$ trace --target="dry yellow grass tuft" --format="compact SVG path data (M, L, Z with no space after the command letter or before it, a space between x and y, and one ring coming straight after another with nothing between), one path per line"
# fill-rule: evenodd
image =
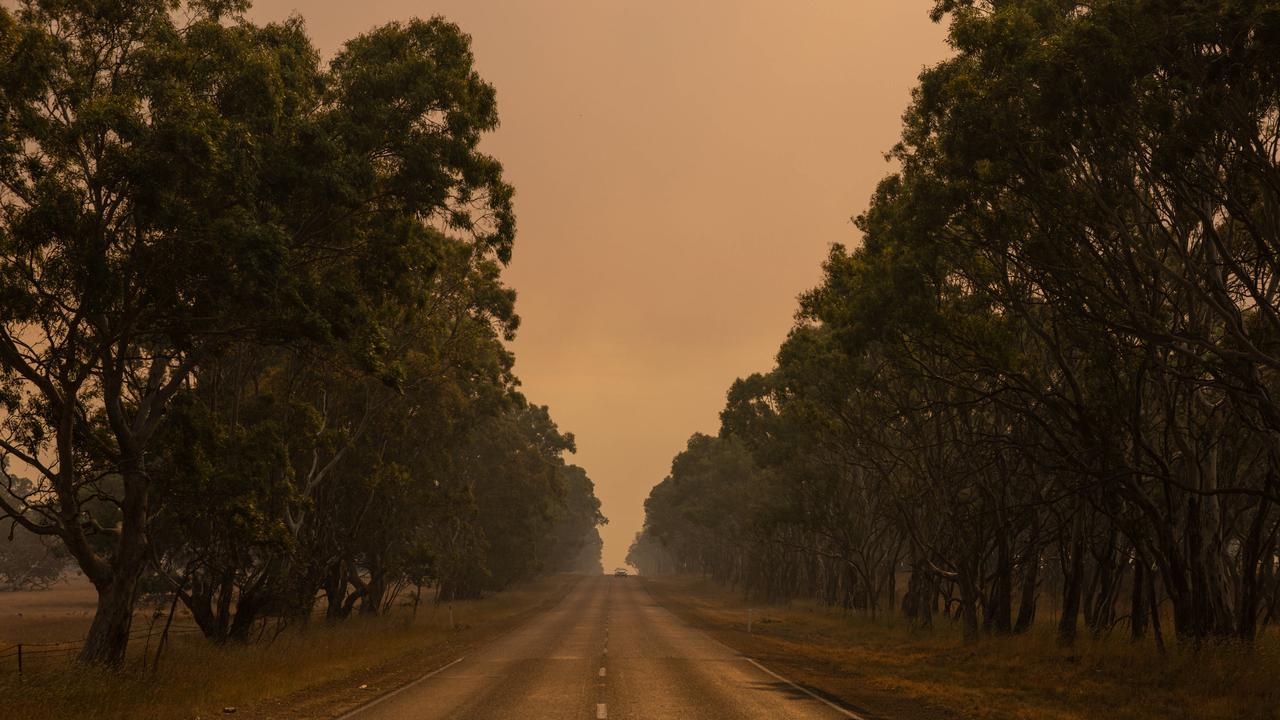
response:
M1059 720L1194 718L1198 720L1280 719L1280 638L1273 628L1252 647L1228 643L1195 651L1171 645L1166 656L1157 655L1153 645L1132 644L1120 629L1112 637L1082 638L1072 650L1057 647L1051 624L1045 622L1023 637L989 638L968 648L962 645L959 629L942 617L933 631L914 630L898 619L876 619L808 603L753 608L754 633L746 634L747 603L732 591L692 578L645 579L654 598L733 647L781 666L801 681L888 717L954 717L996 719Z
M92 718L96 719L213 717L229 706L238 707L237 717L310 717L330 714L330 709L353 707L430 668L429 662L503 632L534 610L561 598L581 577L564 575L546 578L476 601L452 603L453 629L450 625L450 608L424 603L413 620L406 607L379 619L354 617L337 625L316 621L305 627L288 628L273 641L231 646L214 646L197 635L182 635L163 656L158 671L142 671L134 661L124 672L114 673L75 667L65 658L36 663L20 678L10 666L0 667L0 696L5 698L3 716L7 719ZM7 630L12 635L14 623L10 617Z

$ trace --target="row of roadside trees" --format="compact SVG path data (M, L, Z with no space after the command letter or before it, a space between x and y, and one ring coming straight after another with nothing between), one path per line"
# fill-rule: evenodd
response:
M646 503L647 519L631 555L642 571L700 571L773 600L803 596L872 613L898 613L925 627L941 612L962 624L966 639L1028 630L1045 604L1053 609L1061 642L1122 627L1136 639L1172 635L1193 644L1216 638L1254 639L1280 612L1280 195L1280 3L1269 0L941 0L933 18L949 21L954 57L923 72L892 157L901 168L883 181L857 224L863 239L857 249L832 248L820 286L802 297L797 321L769 373L738 380L729 392L719 437L695 436Z
M0 514L18 529L57 541L96 589L99 603L80 660L113 665L124 660L137 598L145 592L173 593L211 639L245 639L266 618L306 618L322 606L329 618L384 611L405 588L435 587L438 598L470 597L545 570L599 567L599 505L587 474L561 459L574 445L544 409L522 399L506 345L518 327L513 294L500 280L514 240L513 194L497 161L477 150L482 135L498 126L494 90L474 71L468 36L443 19L390 24L350 40L327 62L313 46L300 18L262 26L244 20L244 0L26 0L0 14Z

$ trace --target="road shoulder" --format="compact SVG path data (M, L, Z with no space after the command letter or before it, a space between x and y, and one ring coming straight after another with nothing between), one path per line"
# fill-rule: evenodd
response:
M369 666L359 667L343 677L322 682L301 691L263 701L237 711L237 716L265 720L298 720L320 718L340 718L385 696L396 692L483 646L511 632L526 622L559 604L582 579L577 578L556 587L555 592L536 603L472 626L461 626L454 632L431 639L419 649Z
M754 620L751 634L747 632L745 606L739 611L717 607L706 599L688 594L688 586L650 578L641 578L644 588L657 603L685 622L777 674L798 685L853 711L866 720L948 720L961 717L954 709L904 694L899 688L883 687L869 679L855 667L832 661L806 649L800 638L775 631L769 613L761 612Z

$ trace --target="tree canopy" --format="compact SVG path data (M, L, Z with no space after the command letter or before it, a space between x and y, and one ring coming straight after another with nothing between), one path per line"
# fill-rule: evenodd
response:
M28 0L0 12L0 469L7 481L0 512L30 533L58 540L98 591L98 607L81 659L114 665L123 659L136 596L147 585L175 591L212 638L243 637L265 615L307 614L322 591L331 617L383 610L404 584L443 583L491 570L497 559L484 549L506 529L481 523L501 485L527 488L518 505L502 508L516 523L538 518L520 538L572 556L580 547L553 543L557 519L573 513L585 543L601 518L590 506L591 483L567 480L561 456L572 444L551 440L527 449L521 432L561 438L546 412L522 399L506 345L518 326L513 293L500 279L514 242L513 192L498 161L479 150L480 138L499 124L494 89L476 73L467 35L442 18L388 24L348 41L330 62L322 62L300 18L259 26L242 17L248 3L235 0ZM515 566L466 592L501 586L541 567L567 561L542 554L501 557Z
M1226 637L1252 639L1280 605L1277 410L1280 166L1280 4L1263 1L947 1L936 4L935 19L949 21L953 57L923 72L892 157L900 168L881 182L866 212L857 218L861 244L831 249L821 285L801 298L798 323L779 351L775 370L735 382L723 413L720 443L749 447L754 467L724 459L722 479L674 502L689 480L680 458L652 495L636 558L652 566L690 566L741 584L753 593L812 596L872 613L895 610L926 626L939 611L962 622L966 638L1027 630L1044 595L1060 610L1060 641L1073 642L1081 619L1097 634L1124 623L1135 639L1160 631L1161 607L1171 607L1175 635L1191 643ZM770 503L711 505L759 476L769 478Z

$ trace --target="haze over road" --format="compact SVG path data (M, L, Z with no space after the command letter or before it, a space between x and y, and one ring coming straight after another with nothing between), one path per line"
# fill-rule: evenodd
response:
M538 615L515 630L418 683L347 716L353 720L420 720L518 718L525 720L563 720L589 718L796 720L823 720L856 717L810 695L772 675L734 651L687 624L655 602L636 578L599 577L583 580L555 607Z
M820 281L819 265L831 242L857 242L849 217L860 212L889 167L882 154L896 142L912 85L922 68L949 55L944 28L927 17L934 0L697 0L387 0L364 4L335 0L256 0L251 16L266 23L300 13L323 53L333 53L353 35L388 21L442 14L472 36L477 70L497 88L501 127L483 141L516 188L518 236L507 279L519 293L520 329L512 346L523 388L533 402L550 405L559 423L579 439L576 459L591 475L610 523L602 528L605 567L621 566L643 519L643 499L670 469L670 456L694 430L715 433L726 387L737 377L767 368L793 322L794 298Z

